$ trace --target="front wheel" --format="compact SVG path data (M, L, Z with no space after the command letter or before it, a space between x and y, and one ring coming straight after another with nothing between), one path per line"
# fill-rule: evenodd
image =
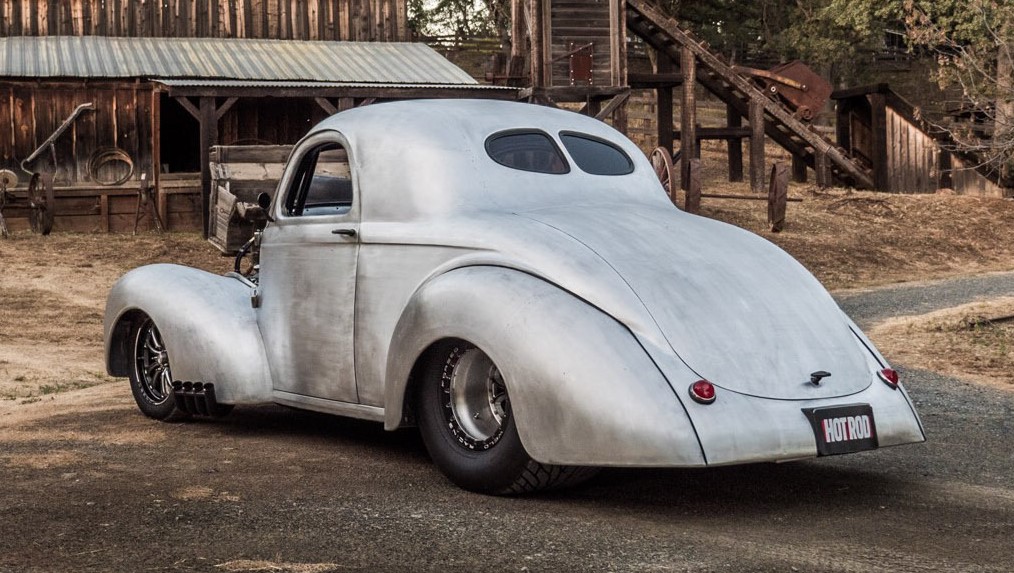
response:
M151 318L145 317L133 332L133 364L129 375L132 394L140 410L148 417L159 420L170 421L186 417L185 413L177 407L172 387L172 373L167 349L161 334Z
M452 340L440 344L434 351L421 379L416 402L419 425L424 444L438 468L453 482L462 488L482 493L500 495L517 494L574 485L591 477L596 471L590 468L541 464L528 456L518 435L503 374L485 352L466 341Z

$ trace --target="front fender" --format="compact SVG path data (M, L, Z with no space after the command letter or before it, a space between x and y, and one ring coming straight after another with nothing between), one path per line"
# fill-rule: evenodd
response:
M390 430L400 423L406 389L414 364L430 345L445 338L461 338L478 346L490 356L504 375L521 441L531 457L543 463L604 466L696 466L705 464L698 439L688 416L664 377L628 329L600 310L556 286L531 275L505 268L480 266L456 269L430 280L415 293L402 316L393 336L387 367L385 422Z
M250 303L251 288L240 280L178 265L157 264L137 268L124 275L112 288L107 300L104 322L105 355L108 374L115 376L127 376L132 366L130 324L142 312L153 319L166 344L174 380L214 382L218 401L228 404L270 402L272 385L254 309Z

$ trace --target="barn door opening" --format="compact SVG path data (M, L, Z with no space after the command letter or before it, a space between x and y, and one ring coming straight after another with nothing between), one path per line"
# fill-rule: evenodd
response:
M201 169L200 160L200 124L179 102L164 93L160 97L160 149L161 173L200 173Z

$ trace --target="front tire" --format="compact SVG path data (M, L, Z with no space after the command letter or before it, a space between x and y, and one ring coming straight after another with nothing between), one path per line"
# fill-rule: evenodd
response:
M438 344L424 370L416 398L418 422L423 441L434 463L453 483L467 490L494 495L511 495L575 485L591 477L597 471L591 468L542 464L532 459L524 449L517 431L504 378L496 364L479 348L463 340L451 340Z
M133 362L129 375L132 394L141 412L154 420L171 421L186 418L186 414L177 407L172 388L172 373L167 349L161 334L151 318L146 316L132 332L132 346Z

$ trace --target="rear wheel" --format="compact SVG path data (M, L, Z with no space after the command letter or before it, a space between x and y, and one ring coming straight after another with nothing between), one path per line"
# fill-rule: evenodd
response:
M439 344L425 370L417 396L417 411L422 438L435 464L452 482L465 489L488 494L509 495L574 485L591 477L596 471L590 468L542 464L530 458L521 443L515 423L505 381L501 372L485 352L471 344L458 339Z
M160 332L150 317L145 317L135 329L132 336L133 363L130 373L130 379L132 394L139 408L145 415L154 419L168 421L185 418L186 414L177 407L172 388L172 375L167 348Z

